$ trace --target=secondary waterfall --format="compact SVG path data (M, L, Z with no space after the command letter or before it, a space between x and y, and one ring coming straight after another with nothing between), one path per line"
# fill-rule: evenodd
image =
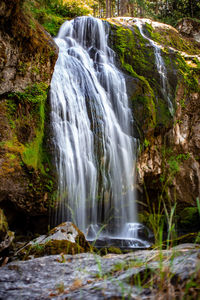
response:
M160 76L161 82L161 90L163 98L164 99L167 101L168 107L171 114L172 116L174 112L174 110L170 97L169 89L168 87L167 72L164 61L161 54L161 46L157 44L152 40L145 35L143 31L143 24L141 20L137 19L134 20L136 20L136 24L139 30L141 35L147 40L149 41L152 46L153 46L155 55L155 59L157 70Z
M67 21L63 24L55 41L59 48L59 55L52 78L50 95L52 111L51 116L54 138L56 167L58 175L58 198L55 221L57 224L63 221L72 221L92 240L100 231L102 235L124 238L130 238L129 233L138 226L133 225L137 220L137 216L135 200L135 190L134 186L135 178L136 140L132 137L133 119L128 103L125 79L123 75L115 66L115 54L112 49L108 47L107 40L108 36L106 24L100 20L90 17L79 17L71 21ZM130 231L125 229L130 227Z

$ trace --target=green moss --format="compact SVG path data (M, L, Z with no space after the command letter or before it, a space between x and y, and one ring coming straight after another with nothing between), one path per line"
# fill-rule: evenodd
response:
M24 259L24 260L29 259L30 256L39 257L47 255L65 254L72 254L72 255L85 252L84 248L75 243L65 240L51 240L43 244L39 244L37 243L30 245L20 252L20 257Z
M154 52L152 48L147 49L146 44L147 44L147 40L143 38L139 32L138 28L136 26L133 30L126 28L121 27L123 26L119 26L117 27L116 28L116 38L117 36L116 50L119 55L122 65L123 67L125 62L126 63L130 64L135 72L137 74L141 76L147 73L147 71L152 72L153 67L155 60Z
M108 253L121 254L122 254L122 253L121 249L120 249L116 247L110 247L107 249Z
M150 143L145 137L144 142L144 146L145 148L149 147Z
M157 121L157 124L168 127L168 126L171 121L171 115L168 108L168 104L160 98L158 98L156 102Z
M33 137L30 142L26 142L23 147L23 152L20 151L22 160L28 167L33 167L35 170L40 169L41 173L45 173L42 160L43 158L43 141L44 135L45 113L45 105L46 103L48 86L44 83L40 83L38 84L34 84L26 88L24 92L18 92L9 94L10 99L7 103L9 118L10 122L12 122L14 128L15 127L21 128L26 125L32 127ZM27 107L29 107L28 114L24 114Z
M200 90L198 80L199 77L198 70L191 68L186 62L184 58L180 55L179 54L177 60L177 64L179 71L179 77L183 80L184 84L187 88L188 92L199 92Z
M34 140L30 143L26 143L24 151L22 155L22 159L25 164L32 167L36 170L39 168L42 172L43 174L45 171L42 162L42 153L43 149L42 149L44 133L44 128L45 116L44 112L45 110L44 106L45 102L43 102L47 99L43 98L39 105L39 114L40 120L39 125L35 131L35 136Z
M133 93L132 98L132 105L137 127L141 137L152 132L153 128L159 128L164 126L169 127L172 123L172 117L169 111L168 104L161 89L160 76L157 70L155 60L155 53L153 48L145 38L141 35L137 26L132 29L121 26L117 26L111 25L112 32L111 39L113 46L119 57L121 63L122 69L126 70L131 76L140 80L138 86ZM175 61L176 57L167 51L162 51L162 55L165 62L169 80L169 92L171 101L174 103L176 87L177 77L174 72L177 68ZM147 24L146 31L152 32L152 28L151 25Z
M61 25L66 21L66 19L56 16L53 15L49 15L44 22L43 25L46 31L48 31L52 36L56 36L59 30Z
M150 24L146 23L145 26L146 32L145 32L148 36L150 38L156 42L164 46L165 47L171 47L177 50L181 51L186 52L191 55L200 53L200 51L199 46L197 42L182 38L179 33L175 30L171 28L166 28L158 27L154 29Z
M25 89L24 92L17 92L9 94L9 98L7 101L7 117L12 128L11 133L7 139L2 142L2 147L6 153L0 172L0 176L5 176L17 172L20 174L26 174L27 193L37 201L39 201L40 205L46 208L53 204L57 198L57 195L55 191L56 185L56 177L54 173L54 169L51 162L51 156L47 148L45 123L46 119L48 106L46 102L47 99L48 85L44 83L38 83L30 86Z
M0 240L3 239L8 231L8 225L7 220L2 209L0 209Z
M145 34L153 40L158 42L162 40L162 36L159 32L155 31L154 30L152 26L148 23L145 23L145 29L144 27L145 33Z

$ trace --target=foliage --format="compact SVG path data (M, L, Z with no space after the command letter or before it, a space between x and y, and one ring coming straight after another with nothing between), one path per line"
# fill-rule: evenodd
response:
M77 2L76 0L30 0L32 1L25 0L24 5L24 10L29 11L32 16L37 19L39 23L43 25L43 26L52 36L56 36L61 25L66 19L71 18L78 16L88 15L93 13L93 6L95 5L95 1L87 0L82 0Z
M162 1L162 5L160 7L159 13L158 17L164 21L173 24L171 25L175 25L179 19L184 17L199 18L200 12L200 4L198 0L164 0L166 1Z
M160 1L156 0L153 1L145 0L79 0L81 1L72 0L24 0L24 7L26 11L30 11L33 17L38 20L51 35L55 36L57 33L61 24L67 19L85 15L91 15L103 18L121 16L146 17L156 19L175 26L179 19L184 17L199 18L200 9L200 5L197 0L193 1L187 0L164 0Z
M199 18L200 12L200 4L198 0L159 0L161 1L155 0L150 1L148 0L98 0L93 7L94 11L94 15L102 18L106 17L121 16L144 17L149 17L163 21L170 24L175 25L179 19L184 17Z
M145 137L144 142L144 147L147 148L150 144L150 143Z

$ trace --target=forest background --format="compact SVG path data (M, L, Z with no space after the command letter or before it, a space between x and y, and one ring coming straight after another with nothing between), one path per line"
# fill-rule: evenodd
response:
M34 16L44 27L50 33L55 36L60 26L66 18L73 18L77 16L86 15L90 14L96 17L106 18L122 16L150 18L175 26L179 20L186 17L188 18L200 19L200 1L196 0L154 0L150 1L146 0L79 0L81 1L73 0L34 0L28 1L24 0L22 5L26 5L28 10L31 10L31 12Z

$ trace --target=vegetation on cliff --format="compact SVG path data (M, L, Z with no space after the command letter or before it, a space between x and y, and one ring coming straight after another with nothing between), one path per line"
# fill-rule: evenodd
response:
M48 32L53 36L56 36L61 25L65 20L79 16L88 15L93 13L93 10L96 5L96 1L88 0L83 0L79 1L73 0L62 0L64 1L58 0L32 0L30 1L24 0L23 8L30 16L38 21L45 29Z
M132 76L137 81L131 81L127 79L130 98L141 142L138 164L138 175L139 182L143 188L143 192L139 198L144 200L141 208L142 214L140 214L141 221L153 230L158 242L160 238L160 228L164 227L169 230L172 219L174 226L173 239L176 229L181 230L183 234L189 231L199 231L198 221L199 217L197 206L197 201L199 194L199 156L196 151L199 146L196 113L200 110L197 102L199 95L200 64L199 60L200 50L199 43L191 39L184 39L173 27L147 20L143 22L143 31L146 36L161 46L161 52L165 65L170 94L175 113L171 115L166 101L162 93L162 86L156 64L155 50L147 38L141 35L134 20L129 18L112 18L111 23L110 43L118 55L122 69L127 73L127 77ZM183 217L183 208L189 213L188 217Z
M22 7L22 1L10 1L2 2L0 11L1 25L1 32L0 47L1 51L0 100L0 148L1 166L0 171L1 175L0 180L0 203L2 208L13 217L9 221L11 228L19 225L26 228L26 219L33 215L48 214L48 207L52 197L54 197L53 191L53 187L55 183L55 177L52 173L50 153L48 142L48 128L49 124L48 97L48 89L55 62L57 58L57 49L52 39L44 30L38 22L25 13ZM17 218L16 210L23 214L21 216L21 222L16 222Z

